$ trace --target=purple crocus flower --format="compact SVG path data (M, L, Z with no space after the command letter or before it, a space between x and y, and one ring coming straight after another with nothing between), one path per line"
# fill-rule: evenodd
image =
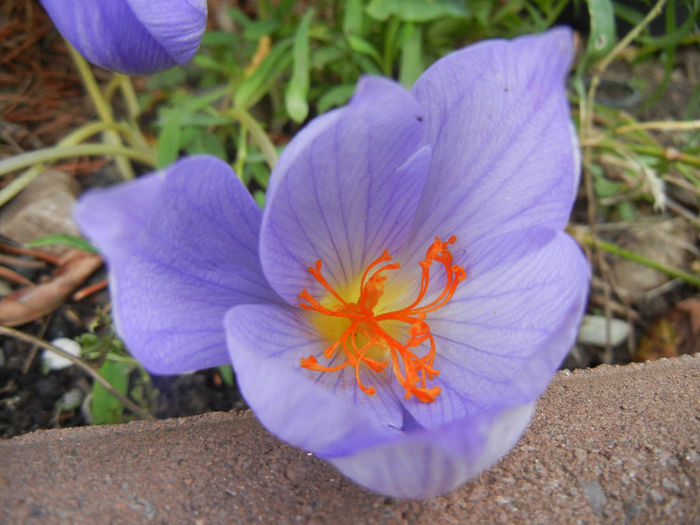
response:
M60 32L88 61L103 68L127 74L146 74L164 70L189 62L198 49L206 25L207 13L206 0L40 0L42 4Z
M586 301L590 269L577 244L563 231L577 190L579 158L563 81L573 57L571 31L561 28L536 36L482 42L447 56L426 70L409 93L390 79L363 77L350 104L311 121L286 147L271 177L265 209L262 213L227 164L206 155L184 159L164 171L119 187L90 193L79 204L76 217L87 235L106 254L117 329L132 352L154 373L175 373L232 362L242 394L263 425L280 438L326 459L358 484L395 497L423 498L448 492L496 462L516 443L529 421L535 404L572 344Z

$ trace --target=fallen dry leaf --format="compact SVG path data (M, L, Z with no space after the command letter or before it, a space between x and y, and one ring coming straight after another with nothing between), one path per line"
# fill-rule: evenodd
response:
M679 302L664 316L656 319L651 325L640 341L634 356L634 361L645 361L678 356L684 354L692 354L700 352L700 298L690 298Z
M689 318L688 320L692 333L695 338L700 338L700 298L691 297L676 303L675 307L682 311L687 313Z
M102 265L101 256L80 250L74 249L62 257L53 277L47 282L38 285L20 289L5 297L0 303L0 324L11 327L21 325L36 320L60 307L70 295L74 291L94 272Z

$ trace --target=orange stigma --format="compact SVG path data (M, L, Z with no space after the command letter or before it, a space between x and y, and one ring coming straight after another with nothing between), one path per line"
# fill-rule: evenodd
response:
M463 267L452 264L453 257L447 246L457 241L454 235L444 242L437 238L427 250L425 258L419 263L421 267L421 281L417 297L410 305L402 309L375 314L374 310L384 292L385 272L400 269L400 264L393 262L387 250L367 267L361 278L359 299L354 303L345 301L321 274L322 260L316 261L315 267L309 267L308 271L329 293L336 305L330 309L324 306L304 289L299 295L301 308L322 314L322 320L332 321L336 319L343 323L342 334L324 350L323 355L328 361L342 351L346 360L336 366L320 365L314 355L301 359L301 367L320 372L335 372L351 365L355 370L355 377L358 385L368 396L376 393L374 386L365 386L360 379L360 365L364 365L371 370L378 373L383 372L390 364L394 375L405 391L405 398L410 399L412 395L423 402L433 402L441 392L440 386L427 387L425 382L438 376L440 372L433 367L436 350L435 342L430 329L425 320L426 314L442 307L451 299L459 283L467 276ZM421 305L428 290L431 266L435 262L442 264L446 275L445 287L437 297L425 305ZM408 325L407 339L405 343L400 342L385 330L387 324L395 325L399 322ZM419 357L412 351L426 343L430 346L424 356Z

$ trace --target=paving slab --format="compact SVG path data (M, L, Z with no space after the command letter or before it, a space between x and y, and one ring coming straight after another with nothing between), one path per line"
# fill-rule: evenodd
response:
M333 467L311 455L280 442L261 427L250 412L212 413L194 417L111 426L41 431L0 442L0 524L106 523L203 524L228 523L530 523L700 523L700 355L648 363L559 373L541 400L530 428L513 451L496 466L447 496L420 501L399 500L373 494L344 479Z

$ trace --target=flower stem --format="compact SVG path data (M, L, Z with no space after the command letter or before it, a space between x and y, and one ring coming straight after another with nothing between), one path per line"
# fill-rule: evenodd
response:
M612 254L664 273L674 278L679 278L690 284L700 288L700 276L696 274L692 274L679 269L667 266L631 250L626 249L612 243L594 238L590 233L582 233L572 232L577 241L588 246L595 247Z
M236 160L234 170L240 180L243 181L245 164L247 159L247 142L248 132L246 126L241 126L239 130L239 134L236 152Z
M681 162L685 164L700 168L700 157L687 154L668 148L662 148L637 144L629 144L628 147L635 152L660 158L670 161Z
M96 133L109 129L121 132L133 147L135 151L140 151L145 155L150 156L150 161L144 163L149 165L154 166L156 161L153 158L153 153L147 145L142 144L140 135L135 134L131 128L123 124L98 121L85 124L76 129L59 141L57 146L48 150L59 148L61 152L65 147L77 145ZM0 206L5 204L21 191L44 171L45 167L43 163L37 163L10 182L0 190ZM0 176L13 170L2 172L0 167ZM99 146L98 143L93 146ZM63 158L62 154L59 158Z
M640 130L651 130L676 131L680 131L700 129L700 120L696 120L692 121L684 121L680 122L674 121L659 121L637 122L620 126L613 130L615 134L620 134Z
M71 44L67 42L68 49L83 81L83 83L94 105L100 119L104 122L113 124L114 120L111 108L101 91L87 61L75 50ZM115 162L124 179L129 180L134 178L134 172L132 167L128 160L124 155L115 157ZM116 146L121 146L122 142L118 134L111 130L104 131L104 139L106 144Z
M128 109L129 119L135 120L139 115L141 111L139 103L133 85L129 76L115 72L115 76L118 80L119 87L124 97Z
M244 109L237 107L232 107L226 111L226 115L241 123L248 130L260 149L271 171L277 162L278 157L276 148L258 122Z
M138 150L121 145L101 144L81 144L72 146L57 146L49 148L45 148L14 156L0 161L0 175L1 175L36 164L76 156L89 156L111 155L120 156L132 159L145 164L152 165L153 161L152 156Z

